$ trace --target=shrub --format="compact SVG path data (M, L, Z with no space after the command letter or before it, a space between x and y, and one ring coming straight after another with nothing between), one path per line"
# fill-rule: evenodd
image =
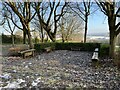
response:
M45 50L43 49L47 47L52 47L50 48L55 49L55 43L40 43L38 44L34 44L34 48L35 48L37 52Z
M14 40L15 38L15 44L22 44L23 40L24 39L20 36L16 35L15 36Z
M2 34L2 43L12 43L12 39L11 36L9 36Z
M40 40L36 37L35 38L35 42L36 44L39 43Z
M100 57L104 57L109 56L109 44L101 44L100 51Z
M81 48L81 51L94 51L94 50L97 46L99 49L100 45L101 44L95 43L56 43L56 48L54 49L59 50L71 50L71 48L78 48L76 47Z
M41 51L40 44L34 44L34 50L35 48L37 52Z
M2 43L5 44L12 44L12 40L11 35L6 35L2 34ZM17 35L18 36L14 35L14 43L17 44L21 44L22 42L22 37L21 37Z
M70 45L71 47L70 43L56 43L55 45L55 49L58 50L70 50Z
M81 49L81 51L94 51L94 50L97 46L99 49L100 45L101 44L95 43L41 43L39 44L35 44L34 47L36 50L37 51L41 51L45 48L47 47L51 47L57 50L71 50L71 48L76 48L77 47Z
M120 70L120 51L117 51L115 55L116 55L115 58L114 62Z

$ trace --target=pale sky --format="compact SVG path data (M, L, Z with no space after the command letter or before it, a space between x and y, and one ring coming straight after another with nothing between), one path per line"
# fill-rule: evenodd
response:
M95 13L89 16L89 22L88 22L88 34L90 34L90 33L108 33L110 31L108 29L107 17L105 18L105 15L99 10L94 13ZM5 30L0 26L0 30L4 32L4 35L6 33L8 34L7 32L5 32ZM1 6L1 5L0 6ZM1 7L0 8L1 8Z
M99 11L97 11L93 14L89 16L88 29L88 34L91 33L108 33L109 31L107 20L107 18L102 12L98 10Z

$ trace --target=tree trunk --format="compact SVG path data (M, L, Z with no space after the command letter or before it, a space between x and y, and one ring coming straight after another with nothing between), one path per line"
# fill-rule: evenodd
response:
M12 40L12 45L14 48L15 43L14 40L14 36L15 35L11 34Z
M84 43L86 43L87 32L88 22L88 16L86 12L85 19L85 28L84 39Z
M28 30L27 35L28 35L28 39L29 47L31 50L33 48L32 41L32 37L31 36L29 24L27 26Z
M65 42L65 38L62 32L62 42L64 43Z
M51 42L55 42L55 38L53 34L54 33L48 32L47 31L49 38L53 41Z
M42 37L41 41L44 42L44 35L43 31L42 22L40 20L41 27L41 31ZM42 20L44 15L43 10L43 4L42 6L42 12L41 10Z
M23 44L26 44L26 34L24 30L23 33Z
M55 42L54 34L49 31L51 30L50 26L49 26L45 23L43 22L39 13L38 11L37 13L39 20L40 23L42 27L47 33L49 37L52 41L53 42Z
M110 34L110 45L109 54L110 58L114 58L115 50L115 43L116 39L115 26L116 18L112 16L109 16L108 19L109 28Z
M29 48L32 49L33 48L31 36L30 32L28 32L28 36Z
M41 32L42 36L41 37L41 42L43 43L44 42L44 38L43 27L41 25Z
M62 42L64 43L65 42L64 35L62 35Z
M63 17L62 20L62 24L61 28L62 40L63 44L65 41L65 39L64 28Z
M45 40L45 42L48 42L48 34Z
M54 22L55 20L54 25L54 32L52 36L53 36L54 40L56 40L56 36L57 28L57 21L55 19Z
M63 44L65 41L63 38L62 40Z
M112 33L110 33L110 45L109 54L110 58L114 58L115 50L115 46L116 36Z

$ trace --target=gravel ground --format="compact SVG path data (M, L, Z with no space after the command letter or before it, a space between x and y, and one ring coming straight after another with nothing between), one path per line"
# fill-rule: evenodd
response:
M20 57L3 57L2 62L3 66L2 68L2 72L3 72L0 77L2 79L0 83L0 87L3 88L31 88L35 87L48 88L65 88L63 87L70 88L94 88L94 89L98 88L102 88L114 90L120 90L120 72L117 68L112 62L111 60L105 59L100 62L95 63L91 62L92 52L69 51L65 50L59 50L57 51L53 51L49 53L43 53L32 58L21 59Z

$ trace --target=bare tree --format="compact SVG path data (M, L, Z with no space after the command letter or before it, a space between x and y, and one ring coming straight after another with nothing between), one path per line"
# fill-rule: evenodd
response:
M81 2L71 3L69 6L72 11L77 15L85 22L85 26L84 39L84 44L86 41L87 34L88 24L88 16L98 10L98 8L95 9L91 11L91 8L94 3L90 0L84 0Z
M33 28L34 26L35 31L39 33L39 36L41 40L41 42L44 42L45 34L45 32L37 19L36 19L32 22Z
M60 26L60 31L62 39L62 43L63 42L67 41L68 42L71 38L72 35L79 32L81 29L81 32L83 28L82 27L82 22L84 22L77 17L73 15L69 14L67 16L67 14L61 19Z
M29 46L31 49L33 47L31 38L30 29L30 23L32 19L33 19L36 14L36 12L32 13L34 12L31 13L31 9L32 11L31 6L32 3L30 2L23 2L25 3L17 2L6 2L6 4L12 9L12 13L13 11L19 19L23 28L22 29L25 34L24 34L25 36L27 33L28 38ZM14 23L19 29L20 27Z
M120 6L116 6L117 2L113 2L110 0L96 0L96 2L102 12L107 16L108 20L109 31L110 39L110 53L109 54L112 59L114 57L115 45L116 38L117 36L120 32L120 22L117 23L116 21L119 16L120 18Z
M20 21L17 15L14 15L16 14L12 11L11 7L10 9L9 7L6 3L2 3L2 7L3 5L2 9L2 13L3 19L2 20L2 24L4 24L5 20L5 18L9 18L15 26L19 29L23 31L23 44L27 43L26 42L26 33L24 32L24 28L23 28L21 23L19 23ZM22 9L23 11L22 7L23 9L23 7L22 3L18 2L19 3L19 7L21 8L18 8L19 12L23 13ZM20 9L20 10L19 11L19 9Z
M0 24L5 30L6 31L11 34L12 42L13 47L15 43L14 41L14 37L15 25L14 26L10 17L12 16L10 15L9 14L8 9L6 5L4 4L2 4L2 12L1 10L2 16L2 20ZM16 18L15 23L17 23L18 22ZM12 19L13 19L13 18L12 17Z
M37 15L33 20L32 25L34 26L35 30L39 31L39 35L41 39L41 42L44 42L44 37L45 39L46 32L43 27L42 24L42 22L38 19ZM43 2L40 4L40 8L38 9L40 9L39 13L41 17L42 21L43 20L46 18L44 17L45 15L49 5L48 4L47 2ZM34 8L35 8L35 7L34 6Z
M48 19L47 17L46 20L42 19L41 15L40 14L40 9L39 11L40 7L40 3L36 3L36 8L35 9L37 13L37 15L42 26L47 33L50 39L54 42L55 42L56 34L57 30L58 22L60 19L64 14L65 13L64 10L68 2L63 2L65 3L60 4L60 0L59 2L51 1L53 2L49 1L48 3L49 7L48 11L49 9L49 12L47 14ZM54 23L54 28L52 31L51 27L52 25ZM53 16L54 20L52 20L52 19ZM59 13L57 12L60 11ZM52 21L54 21L53 22L52 24ZM59 11L58 9L59 7Z
M61 17L63 17L67 11L64 11L65 7L67 6L68 2L65 2L63 6L61 8L61 12L59 14L57 10L58 10L61 5L60 6L60 1L59 1L56 6L54 12L54 29L53 38L55 38L57 37L55 37L56 35L56 34L58 26L58 22L60 21Z
M9 19L7 17L6 19L6 23L4 23L3 27L7 32L11 34L12 41L12 45L13 47L15 43L14 40L14 36L15 26L16 25L12 26Z

